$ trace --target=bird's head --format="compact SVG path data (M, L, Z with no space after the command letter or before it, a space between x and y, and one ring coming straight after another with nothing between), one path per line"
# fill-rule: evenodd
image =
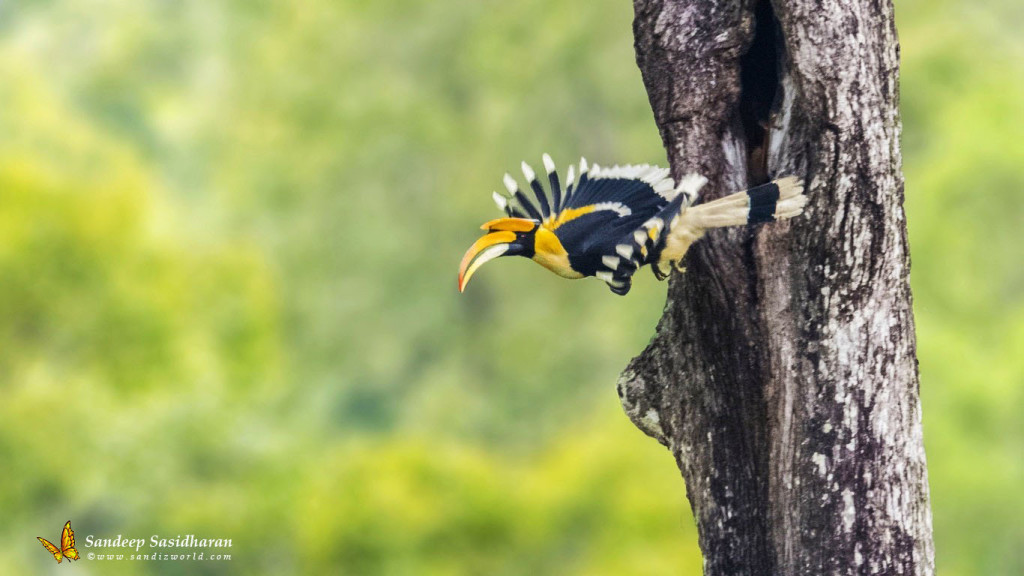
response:
M487 233L473 244L465 254L461 262L458 280L458 289L462 292L472 276L483 264L500 256L524 256L530 258L534 258L536 235L539 225L538 221L522 218L509 217L489 221L481 226Z

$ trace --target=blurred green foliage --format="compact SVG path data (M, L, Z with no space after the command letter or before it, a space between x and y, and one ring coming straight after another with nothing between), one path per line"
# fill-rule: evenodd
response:
M598 282L566 282L525 261L503 262L481 273L464 296L455 291L456 262L493 210L488 196L503 171L548 150L563 167L582 153L599 163L665 161L633 55L628 1L273 1L57 1L0 3L0 537L0 573L26 574L58 569L36 542L72 519L84 555L83 538L190 534L234 539L228 563L77 563L78 572L112 574L663 574L700 572L695 531L670 454L632 428L620 411L613 386L619 370L644 346L661 311L664 287L645 275L627 298L615 298ZM1024 15L1017 2L970 3L903 0L897 4L903 59L904 153L924 412L940 573L951 575L1024 574L1024 267L1020 233L1024 218L1024 42L1018 34Z

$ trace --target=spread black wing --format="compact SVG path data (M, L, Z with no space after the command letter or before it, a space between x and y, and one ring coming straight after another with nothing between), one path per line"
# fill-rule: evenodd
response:
M506 176L505 183L511 197L495 194L495 201L510 216L538 220L556 235L567 253L572 268L585 276L595 276L606 282L614 293L624 294L630 290L632 274L640 267L655 260L662 247L671 224L680 211L694 201L696 192L679 192L667 169L646 165L615 166L608 168L598 166L588 167L585 158L580 161L578 182L574 175L575 166L570 166L564 192L551 158L543 155L551 192L550 199L531 168L524 161L523 171L537 200L535 205L518 187L510 176Z

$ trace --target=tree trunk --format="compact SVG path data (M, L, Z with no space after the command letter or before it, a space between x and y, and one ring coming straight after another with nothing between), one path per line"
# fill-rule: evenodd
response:
M636 425L671 450L685 479L708 575L933 574L933 551L925 458L922 437L899 142L898 47L890 0L813 1L809 0L634 0L637 59L675 177L694 171L709 177L705 200L790 174L805 177L810 201L803 217L756 227L712 231L686 256L687 273L672 275L665 311L650 346L626 368L618 386L624 409Z

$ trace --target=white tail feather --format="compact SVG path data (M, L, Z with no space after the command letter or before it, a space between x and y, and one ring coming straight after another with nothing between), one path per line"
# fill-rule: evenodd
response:
M740 192L703 204L684 208L680 216L675 218L659 261L655 263L663 273L673 264L677 265L693 243L703 236L707 229L722 227L746 225L753 221L784 220L799 215L809 200L803 193L803 183L799 178L791 176L774 181L779 191L778 199L773 206L769 205L771 197L765 195L771 193L770 189L750 190ZM751 195L760 200L752 219Z
M750 196L746 190L706 203L691 207L683 214L684 224L700 229L745 225L749 223L750 211ZM779 190L779 197L772 214L775 220L789 219L800 214L807 202L802 181L798 177L791 176L774 181Z

